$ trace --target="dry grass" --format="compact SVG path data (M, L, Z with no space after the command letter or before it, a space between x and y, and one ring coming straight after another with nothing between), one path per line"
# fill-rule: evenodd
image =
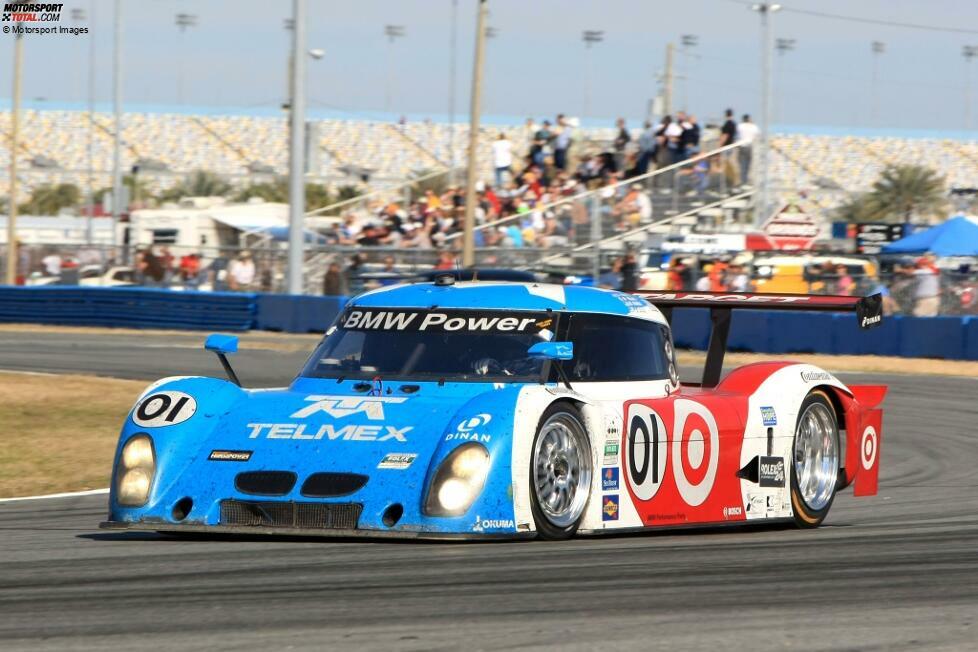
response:
M0 497L8 497L90 489L108 486L114 450L119 430L128 411L145 386L146 382L71 375L45 375L0 373Z

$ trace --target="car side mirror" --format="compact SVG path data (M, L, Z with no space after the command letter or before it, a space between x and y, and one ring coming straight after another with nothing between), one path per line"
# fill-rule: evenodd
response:
M569 360L573 359L573 342L539 342L530 346L527 352L528 356L535 359L560 360Z
M235 384L240 386L240 382L236 374L228 361L226 356L235 354L238 350L238 344L239 340L237 336L214 333L208 336L205 341L204 346L205 350L215 353L220 361L229 379Z

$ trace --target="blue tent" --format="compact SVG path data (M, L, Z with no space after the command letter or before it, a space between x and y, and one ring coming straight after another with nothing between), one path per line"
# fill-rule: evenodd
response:
M978 256L978 224L968 218L960 216L949 219L941 224L926 230L920 231L884 246L883 253L922 253L929 252L941 257L954 256Z

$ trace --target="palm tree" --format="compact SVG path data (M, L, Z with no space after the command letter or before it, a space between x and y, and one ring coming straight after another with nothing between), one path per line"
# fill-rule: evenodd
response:
M174 186L162 192L159 197L161 201L175 201L185 197L206 197L225 196L231 191L231 186L218 174L204 170L195 170Z
M933 217L944 213L947 202L946 193L946 180L932 169L917 165L891 165L884 169L870 192L875 213L881 217L883 221L909 222L915 217L923 217L929 220Z
M63 208L76 207L80 200L80 192L78 187L73 184L63 183L55 185L46 184L36 187L33 191L29 200L18 208L20 213L32 215L56 215Z

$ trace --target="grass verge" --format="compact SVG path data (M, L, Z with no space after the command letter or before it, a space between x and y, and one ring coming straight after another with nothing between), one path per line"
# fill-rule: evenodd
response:
M1 372L0 377L0 497L22 496L108 487L114 450L119 430L128 411L147 382L72 375L42 375Z

